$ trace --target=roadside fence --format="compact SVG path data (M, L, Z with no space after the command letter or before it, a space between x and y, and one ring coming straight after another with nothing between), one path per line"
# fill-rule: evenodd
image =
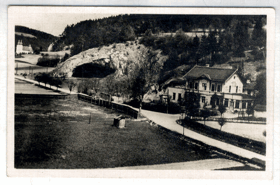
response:
M245 120L233 118L224 118L227 122L240 123L245 123L260 124L266 124L266 122L264 121L258 121L243 119ZM206 118L205 121L217 121L221 118L217 117L209 117L211 118ZM197 121L204 121L204 118L202 117L192 117L192 120Z
M84 101L89 103L105 107L110 108L119 112L129 115L134 118L137 118L138 114L138 111L134 108L128 105L121 104L117 103L102 99L102 98L93 97L91 96L79 93L78 96L78 100Z

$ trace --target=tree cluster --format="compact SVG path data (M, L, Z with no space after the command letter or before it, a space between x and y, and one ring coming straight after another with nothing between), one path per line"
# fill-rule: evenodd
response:
M38 81L39 85L41 84L39 83L44 83L46 87L47 83L48 85L49 83L50 87L53 86L57 87L58 90L58 87L62 85L62 81L63 81L61 77L55 76L50 75L52 74L46 73L40 73L35 76L35 80Z
M266 16L224 16L214 15L210 16L200 15L156 15L132 14L130 15L120 15L99 19L82 21L74 25L68 25L53 46L54 50L61 50L66 45L74 45L71 50L71 54L74 55L84 50L92 48L119 42L124 42L129 40L133 40L138 37L147 36L152 34L160 35L163 33L173 33L177 30L181 30L184 32L188 32L200 28L204 30L208 29L217 30L226 29L229 34L219 37L226 41L226 43L220 42L218 43L223 43L223 47L219 47L222 49L228 49L232 44L236 43L233 39L233 33L236 32L236 36L238 36L238 29L241 33L246 28L253 27L255 23L258 29L266 23ZM178 48L177 54L183 53L179 50L184 50L185 47L193 46L191 50L202 51L204 48L210 51L207 51L212 54L219 49L214 49L215 33L207 38L209 46L204 47L204 45L200 46L200 50L197 38L188 42L192 42L186 46L184 38L181 43L174 44L170 43L169 44ZM153 44L157 47L163 47L163 44L168 41L159 39L154 44L152 39L144 41L149 45ZM170 51L168 45L164 50L165 53L169 53ZM180 37L179 32L175 39L180 42ZM260 35L256 29L254 34L256 37ZM256 22L260 20L261 22L261 26L257 26ZM245 32L239 35L242 38ZM228 41L233 43L228 45ZM192 51L193 54L197 52Z

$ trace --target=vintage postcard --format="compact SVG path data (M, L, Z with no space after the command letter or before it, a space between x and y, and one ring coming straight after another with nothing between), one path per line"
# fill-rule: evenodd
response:
M275 13L274 8L176 8L134 7L86 7L10 6L8 10L8 73L7 174L11 177L81 177L110 178L171 178L194 179L271 179L273 172L273 121Z

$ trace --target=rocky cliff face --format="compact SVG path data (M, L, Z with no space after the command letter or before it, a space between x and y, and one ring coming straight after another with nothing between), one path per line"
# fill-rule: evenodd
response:
M64 62L59 64L53 72L58 75L62 73L67 74L67 77L77 76L81 73L76 71L80 71L84 72L82 75L87 74L92 74L87 77L96 77L96 75L100 74L105 71L115 72L117 76L121 76L125 75L135 67L140 62L142 57L147 54L148 50L144 45L139 44L135 41L130 42L114 44L106 46L99 48L93 48L82 52L77 55L73 56ZM157 56L157 61L163 64L167 57L160 54L159 50Z

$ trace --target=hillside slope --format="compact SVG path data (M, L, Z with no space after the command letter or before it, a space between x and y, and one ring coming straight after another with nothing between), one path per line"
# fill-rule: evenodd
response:
M42 51L47 51L49 45L57 39L58 38L50 34L40 31L26 27L22 26L15 26L15 47L17 44L19 39L23 41L23 45L28 46L29 44L32 46L33 50L42 48Z

